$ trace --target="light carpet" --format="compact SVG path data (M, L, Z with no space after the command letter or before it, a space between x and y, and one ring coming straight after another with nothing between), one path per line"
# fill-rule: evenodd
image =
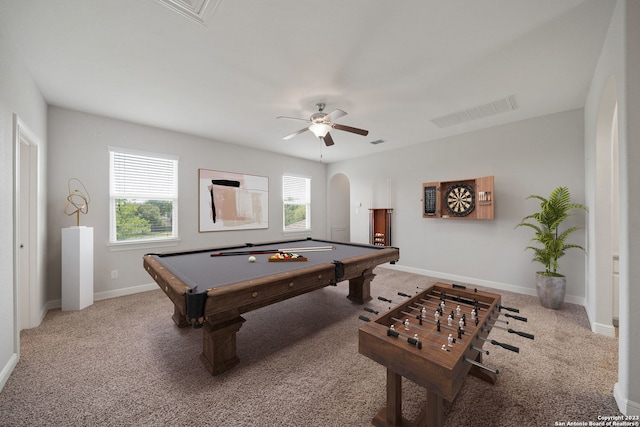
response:
M100 301L79 312L50 311L39 327L22 332L20 361L0 394L0 426L367 426L386 400L386 368L358 353L359 315L373 316L346 298L349 285L345 282L242 315L247 320L238 332L237 352L241 363L229 371L212 378L198 360L202 344L202 330L178 329L171 319L173 304L160 290ZM484 357L484 364L501 371L494 386L469 375L453 403L445 403L444 426L554 426L558 422L597 421L599 416L620 415L613 397L613 386L617 379L617 340L590 332L584 307L566 303L560 311L542 308L535 297L477 287L502 294L502 305L517 307L528 322L512 322L511 328L535 334L533 341L494 328L489 338L519 346L520 354L484 343L490 355ZM438 279L378 267L371 287L374 300L366 305L384 313L391 305L375 299L381 295L402 303L397 291L414 294L418 288L426 288ZM424 388L404 379L403 413L412 420L426 401Z

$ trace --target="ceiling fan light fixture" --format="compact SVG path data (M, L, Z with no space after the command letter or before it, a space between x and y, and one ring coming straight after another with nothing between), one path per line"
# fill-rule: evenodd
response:
M331 126L327 124L323 123L315 123L308 127L318 138L322 138L331 130Z

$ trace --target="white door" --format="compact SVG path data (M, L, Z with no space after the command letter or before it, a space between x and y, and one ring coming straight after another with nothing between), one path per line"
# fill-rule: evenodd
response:
M18 330L35 327L39 324L37 276L37 211L37 164L38 148L36 140L26 126L16 116L14 125L16 138L15 144L17 170L14 175L15 179L16 226L15 230L16 240L15 256L16 260L16 308Z

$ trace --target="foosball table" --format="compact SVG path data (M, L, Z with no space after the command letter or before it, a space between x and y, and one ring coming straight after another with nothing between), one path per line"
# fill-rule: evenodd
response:
M482 348L485 342L519 353L519 347L489 339L487 334L495 327L533 340L533 335L498 326L496 322L507 322L497 318L501 315L525 322L526 318L501 311L519 312L516 308L502 307L500 295L467 288L461 285L437 283L427 289L420 291L414 296L399 292L399 296L408 299L373 320L364 315L359 317L366 322L359 328L359 352L387 368L387 404L373 418L372 423L377 426L419 426L442 427L444 400L452 403L468 373L492 384L496 383L498 371L483 364L483 355L490 353ZM414 422L402 418L402 376L426 388L426 404ZM393 303L389 298L377 297L382 301ZM371 308L364 309L374 314L379 313Z

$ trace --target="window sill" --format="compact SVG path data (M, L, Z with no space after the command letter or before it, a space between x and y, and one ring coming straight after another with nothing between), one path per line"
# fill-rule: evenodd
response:
M301 230L289 231L283 230L282 234L284 235L282 236L287 236L288 238L295 237L311 237L312 233L310 229L308 230Z
M120 251L147 249L173 247L178 245L181 239L170 239L172 240L150 241L145 241L117 242L118 243L111 242L107 243L107 246L111 252Z

